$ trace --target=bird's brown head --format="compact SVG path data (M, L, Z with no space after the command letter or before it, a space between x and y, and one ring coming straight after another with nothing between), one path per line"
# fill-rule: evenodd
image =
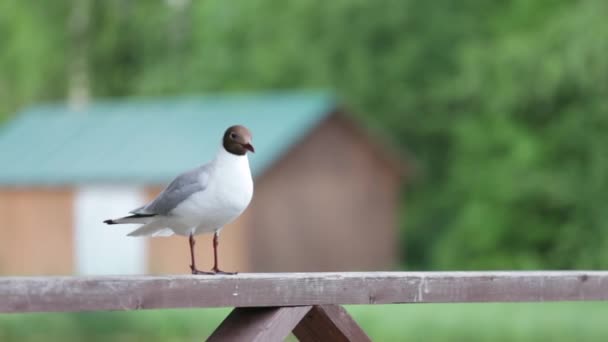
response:
M252 136L250 132L246 127L240 125L236 125L228 128L225 132L223 139L223 146L225 150L233 154L238 155L244 155L248 152L246 151L255 152L252 144Z

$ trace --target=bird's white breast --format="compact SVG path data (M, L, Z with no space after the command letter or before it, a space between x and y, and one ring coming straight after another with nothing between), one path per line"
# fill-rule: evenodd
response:
M235 219L246 209L250 202L253 194L253 183L247 155L239 156L231 154L221 148L213 164L207 179L199 179L205 186L204 190L194 194L175 208L172 216L179 219L181 227L174 227L173 230L178 234L186 235L191 232L198 233L203 233L217 230Z

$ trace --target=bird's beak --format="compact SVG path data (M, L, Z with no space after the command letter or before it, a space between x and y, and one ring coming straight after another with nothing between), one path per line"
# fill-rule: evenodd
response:
M255 149L254 148L250 143L247 143L243 145L245 148L246 149L253 153L255 153Z

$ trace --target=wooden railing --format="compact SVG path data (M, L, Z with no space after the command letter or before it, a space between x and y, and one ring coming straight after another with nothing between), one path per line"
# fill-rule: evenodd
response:
M249 274L205 276L30 277L0 277L0 312L9 313L155 309L173 308L236 307L208 339L212 341L281 341L292 332L300 341L368 341L368 337L340 305L347 304L431 303L464 302L527 302L608 300L608 271L550 271L546 272L400 272Z

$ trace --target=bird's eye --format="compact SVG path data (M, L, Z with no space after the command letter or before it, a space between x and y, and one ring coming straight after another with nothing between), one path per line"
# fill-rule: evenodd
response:
M236 139L237 137L238 136L234 133L230 133L230 138L232 139Z

